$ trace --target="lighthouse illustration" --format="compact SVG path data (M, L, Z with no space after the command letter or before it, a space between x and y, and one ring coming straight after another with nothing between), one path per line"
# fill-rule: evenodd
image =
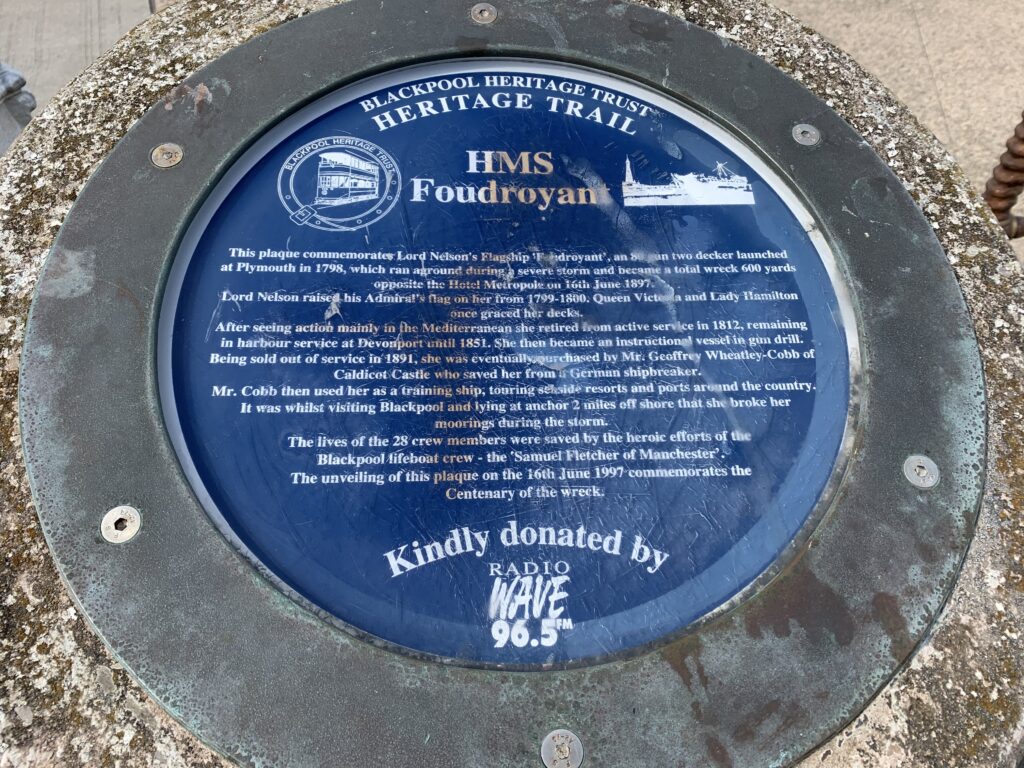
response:
M640 183L635 180L630 161L627 157L625 168L625 179L622 186L624 206L695 206L734 205L753 205L755 201L753 190L747 179L729 170L724 162L717 163L713 174L683 174L670 173L670 183L658 185Z

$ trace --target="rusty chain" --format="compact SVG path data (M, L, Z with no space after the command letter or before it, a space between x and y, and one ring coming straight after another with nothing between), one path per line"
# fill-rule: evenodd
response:
M1016 126L1014 134L1007 142L1007 151L1001 156L999 164L993 170L992 177L986 184L984 198L997 217L998 221L1011 239L1024 237L1024 217L1012 213L1013 208L1024 189L1024 120Z

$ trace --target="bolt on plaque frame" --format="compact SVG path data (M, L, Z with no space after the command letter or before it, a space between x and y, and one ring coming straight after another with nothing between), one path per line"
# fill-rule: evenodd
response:
M26 456L43 527L60 570L90 621L114 652L162 705L212 746L246 765L344 764L375 755L401 765L531 765L543 735L563 726L578 734L594 764L611 766L705 764L725 753L735 766L791 763L851 719L912 652L948 594L971 536L981 491L984 456L984 396L979 357L963 298L930 227L887 167L848 125L795 81L719 37L654 11L626 4L528 2L498 7L495 21L481 26L462 2L380 4L356 0L290 23L239 47L186 81L213 89L213 100L154 107L111 153L78 199L45 265L27 334L21 395ZM313 99L369 75L410 64L469 56L503 56L564 61L633 79L708 115L754 148L799 192L833 248L857 311L862 360L861 411L849 464L819 526L784 570L741 604L698 630L644 655L580 670L520 673L463 668L394 654L325 624L265 580L218 534L181 471L162 420L156 382L156 327L166 275L191 217L233 161L270 127ZM121 503L138 509L146 523L132 541L114 548L99 535L102 514ZM936 462L943 479L931 489L916 489L903 474L904 461L919 453ZM169 142L182 147L182 161L166 170L151 165L152 148ZM822 136L813 146L794 142L793 126L812 125ZM645 734L645 750L635 749L638 729ZM322 55L342 44L345 57Z

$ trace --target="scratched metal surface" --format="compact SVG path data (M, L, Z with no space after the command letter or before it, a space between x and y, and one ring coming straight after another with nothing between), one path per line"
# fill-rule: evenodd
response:
M285 25L232 51L185 81L178 101L157 104L119 143L77 199L45 266L25 343L21 415L30 474L43 526L60 570L100 636L154 697L205 741L244 765L340 765L370 757L400 765L530 765L545 732L565 726L580 734L595 765L777 765L795 761L855 716L913 650L948 595L971 536L982 488L985 443L984 396L979 356L963 297L932 229L898 181L864 140L806 89L721 37L642 7L621 4L525 2L501 9L501 21L486 28L471 24L463 2L379 3L358 0ZM745 134L803 193L838 255L856 303L863 354L862 407L857 443L833 507L787 569L742 605L695 633L645 656L581 670L529 674L480 671L419 661L362 643L314 618L263 580L220 538L179 473L157 409L153 348L161 282L182 230L220 173L268 124L341 82L397 64L454 55L516 55L572 60L623 73L679 96ZM97 511L128 501L143 510L144 535L114 551L98 536ZM943 482L931 492L917 492L901 477L904 457L927 452L943 469ZM171 174L150 166L150 148L169 139L184 145L188 159ZM794 144L789 131L798 122L812 122L824 131L824 145L811 149ZM324 56L345 39L345 57Z

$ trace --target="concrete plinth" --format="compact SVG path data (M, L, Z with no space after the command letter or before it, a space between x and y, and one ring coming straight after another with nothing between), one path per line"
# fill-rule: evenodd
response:
M0 766L227 766L153 703L97 640L67 594L50 559L35 516L20 448L17 406L18 365L29 302L43 260L62 221L91 172L146 108L172 94L183 78L227 50L270 28L335 3L326 0L263 0L208 2L182 2L141 25L52 101L0 164L0 431L2 449L0 525ZM978 532L954 593L928 641L855 721L806 759L805 765L870 766L1013 766L1019 756L1024 720L1024 656L1019 635L1024 606L1024 525L1019 517L1024 498L1021 329L1024 318L1024 281L1005 238L948 153L890 94L848 57L783 13L764 4L726 0L649 4L720 34L724 44L737 43L798 79L843 116L869 141L921 206L948 255L973 315L985 365L989 400L988 481ZM779 712L767 711L755 727L790 727ZM894 637L907 632L898 611L886 617ZM719 766L736 764L725 749L713 753ZM795 623L776 632L808 630ZM849 227L857 227L857 215L851 212Z

